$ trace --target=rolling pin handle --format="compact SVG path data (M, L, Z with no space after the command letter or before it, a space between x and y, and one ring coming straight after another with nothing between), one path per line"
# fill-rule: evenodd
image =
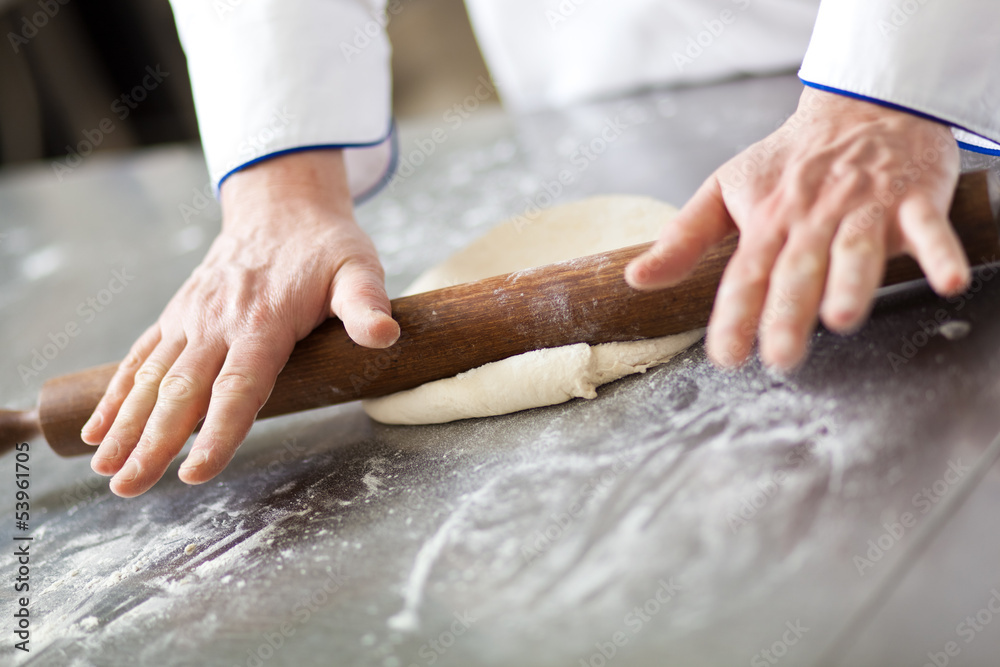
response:
M996 221L1000 220L1000 173L991 170L985 172L987 193L993 220Z
M41 435L41 429L37 410L25 411L16 411L0 410L0 454L14 449L17 444L33 439Z

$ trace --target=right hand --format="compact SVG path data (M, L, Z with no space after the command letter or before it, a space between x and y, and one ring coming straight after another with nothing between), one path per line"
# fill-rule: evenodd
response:
M96 473L113 476L111 491L128 498L145 492L160 478L203 417L203 425L178 476L189 485L206 482L222 471L246 436L295 345L328 317L339 316L351 338L361 346L385 349L400 336L384 286L384 273L373 244L355 221L341 151L318 149L270 159L232 175L222 187L223 226L205 258L165 308L158 321L139 338L117 371L82 435L85 442L99 446L90 464Z
M741 236L719 284L706 338L708 357L723 367L739 367L751 353L755 335L760 332L760 359L769 367L788 372L803 361L818 318L832 331L846 335L858 329L867 317L882 279L887 259L905 252L918 261L934 291L943 296L960 294L971 279L967 258L947 216L960 170L959 146L946 125L906 112L828 92L804 88L797 111L781 128L718 168L662 232L657 242L626 269L628 283L639 289L657 289L673 285L686 277L709 248L737 230Z

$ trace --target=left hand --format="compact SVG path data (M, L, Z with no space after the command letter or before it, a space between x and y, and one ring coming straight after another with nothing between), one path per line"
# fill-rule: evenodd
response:
M205 421L178 475L187 484L202 484L220 473L231 460L269 396L276 379L296 344L330 316L339 316L353 341L368 348L388 348L400 335L384 285L384 274L372 242L355 221L342 151L325 149L291 153L260 162L231 176L222 187L223 228L203 260L121 364L81 436L85 442L99 446L90 464L96 473L113 476L109 488L120 497L133 497L146 491L158 481L203 417Z
M740 366L750 354L756 333L760 334L760 355L765 364L781 370L791 370L803 360L818 316L834 332L849 333L863 324L882 279L887 258L906 252L918 261L935 291L945 296L961 292L971 279L968 262L947 217L959 173L958 147L947 126L914 115L851 98L805 88L797 110L776 132L739 154L713 173L661 234L654 246L627 266L626 279L636 289L657 289L681 282L709 248L739 230L739 245L727 266L719 286L706 338L707 353L719 366Z

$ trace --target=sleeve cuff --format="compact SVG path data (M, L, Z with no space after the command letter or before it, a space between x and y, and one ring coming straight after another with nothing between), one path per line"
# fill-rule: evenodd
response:
M273 157L309 149L338 148L345 152L352 195L358 200L369 197L385 178L393 160L393 127L391 119L390 47L384 29L383 0L256 0L219 14L206 0L172 0L176 23L188 61L204 151L213 187L218 195L220 184L234 172Z
M297 146L277 150L255 158L232 169L221 176L217 182L213 179L215 193L217 198L222 185L231 175L251 166L273 158L310 150L343 150L350 191L355 204L361 204L380 192L392 178L398 163L398 139L395 124L393 122L385 136L373 142L356 144L324 144Z
M1000 3L995 0L951 0L944 2L881 0L822 0L817 20L799 76L805 85L915 114L951 126L963 148L995 154L1000 148L1000 45L991 27L1000 24Z
M945 119L940 118L928 113L891 102L847 91L805 80L800 75L800 79L805 86L876 104L885 107L910 114L950 126L960 149L990 155L1000 155L1000 144L991 141Z

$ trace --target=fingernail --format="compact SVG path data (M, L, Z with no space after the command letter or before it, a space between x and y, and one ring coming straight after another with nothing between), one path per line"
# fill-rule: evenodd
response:
M392 337L380 341L383 346L387 347L396 343L401 333L398 327L398 323L395 322L390 314L376 307L370 307L371 325L368 331L373 337L375 334L375 327L380 325L384 326L384 323L393 323L396 327L395 333Z
M391 314L382 308L371 306L369 309L371 315L377 319L386 318L391 319Z
M88 420L81 430L81 432L92 430L99 427L103 421L103 417L99 412L94 412Z
M647 282L649 277L649 272L638 262L642 260L637 260L626 267L625 276L627 282L633 285L641 285Z
M197 468L208 462L208 456L206 452L202 450L198 450L190 453L185 461L180 468L180 470L189 470Z
M140 472L140 466L135 461L130 459L113 478L113 481L120 483L128 483L134 481L138 476Z

